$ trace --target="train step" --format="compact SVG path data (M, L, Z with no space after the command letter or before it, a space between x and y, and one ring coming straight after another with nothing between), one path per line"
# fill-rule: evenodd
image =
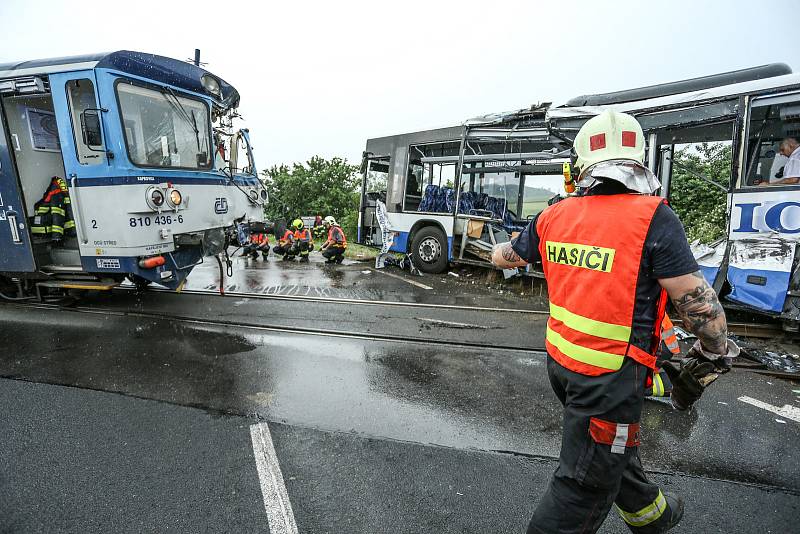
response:
M72 280L51 280L49 281L37 282L36 286L40 288L61 289L95 290L96 291L109 291L120 285L113 281Z

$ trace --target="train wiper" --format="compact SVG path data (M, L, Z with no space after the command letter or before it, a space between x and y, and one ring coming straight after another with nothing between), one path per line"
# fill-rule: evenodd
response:
M169 87L164 87L161 91L167 101L184 121L191 127L195 135L198 152L200 151L200 145L199 132L193 110L191 115L187 112L186 108L182 105L174 91ZM168 98L170 95L172 98Z

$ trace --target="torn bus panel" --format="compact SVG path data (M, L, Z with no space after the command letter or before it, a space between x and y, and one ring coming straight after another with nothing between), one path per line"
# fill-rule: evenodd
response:
M695 259L699 266L702 273L709 284L713 285L721 267L724 257L727 241L722 239L708 245L701 243L697 240L691 243L690 247Z
M727 278L733 289L728 296L730 300L779 314L783 308L790 279L796 243L775 239L738 240L731 244Z

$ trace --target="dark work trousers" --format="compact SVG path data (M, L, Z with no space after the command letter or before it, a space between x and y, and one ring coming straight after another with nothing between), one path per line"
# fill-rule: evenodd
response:
M341 261L345 253L345 249L341 247L330 246L322 250L322 254L327 260L334 261Z
M290 255L294 256L298 255L302 257L308 257L309 253L313 248L312 244L307 241L295 241L292 246L290 251Z
M645 381L649 369L630 358L626 358L618 371L597 376L587 376L570 371L548 356L548 375L554 391L564 407L562 440L559 465L528 526L527 534L575 534L594 533L599 529L614 502L622 510L631 514L644 513L661 495L658 487L648 481L641 465L637 446L614 447L595 441L590 432L590 420L594 418L607 422L624 424L639 423L643 404ZM630 529L644 534L653 524Z
M273 247L273 251L276 255L280 255L286 257L284 258L289 258L293 257L291 252L292 248L291 244L284 245L286 246L277 245Z

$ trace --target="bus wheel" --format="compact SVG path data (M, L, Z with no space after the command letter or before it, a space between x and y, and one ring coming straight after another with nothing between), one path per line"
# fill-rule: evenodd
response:
M447 246L447 242L445 234L438 228L434 226L426 226L417 231L414 236L411 247L409 251L412 255L414 264L421 272L437 274L445 271L448 263Z

